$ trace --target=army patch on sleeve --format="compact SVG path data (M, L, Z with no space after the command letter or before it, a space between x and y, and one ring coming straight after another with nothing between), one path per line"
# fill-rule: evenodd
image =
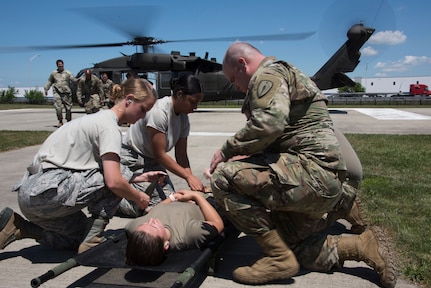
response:
M260 98L264 96L270 91L273 86L273 82L269 80L263 80L259 82L257 90L257 94L258 98Z

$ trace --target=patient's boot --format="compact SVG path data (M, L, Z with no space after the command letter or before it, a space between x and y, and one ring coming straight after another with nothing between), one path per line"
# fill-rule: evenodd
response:
M354 200L353 205L349 213L345 218L348 222L352 224L351 228L350 230L352 234L360 234L365 231L368 225L366 216L364 212L362 207L362 203L359 197L357 195Z
M257 242L261 246L265 256L251 266L239 267L233 271L233 277L236 281L247 284L261 284L276 280L287 279L297 274L299 270L299 264L294 254L282 239L276 230L272 230L256 238Z
M89 224L89 230L83 241L81 243L78 249L78 253L81 253L86 251L92 248L105 241L106 240L103 236L105 228L109 221L106 219L100 218L94 219L96 218L89 218L90 223Z
M16 213L10 208L6 206L0 213L0 249L4 249L8 245L16 240L27 238L38 240L42 237L43 233L43 229L40 227L24 219L23 217Z
M396 269L391 256L386 238L382 230L378 227L375 226L359 235L351 236L341 236L339 240L337 249L340 263L342 263L346 260L363 261L375 270L379 275L382 286L388 288L393 288L396 284Z

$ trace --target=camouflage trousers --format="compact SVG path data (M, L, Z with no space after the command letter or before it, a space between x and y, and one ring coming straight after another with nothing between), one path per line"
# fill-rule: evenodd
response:
M142 210L134 201L125 199L121 200L118 211L125 216L134 217L138 217L144 215L149 212L149 210L162 201L169 195L175 191L174 186L170 178L166 176L164 184L161 188L158 184L154 190L150 192L150 202L146 209ZM165 171L167 170L151 157L145 157L127 145L123 145L121 151L121 164L128 167L128 168L135 173L143 173L149 171ZM131 183L138 191L145 193L146 190L151 183L147 182L143 182L139 183ZM163 199L160 197L163 196Z
M72 117L71 118L72 100L72 95L68 93L64 93L60 94L56 93L53 93L53 103L56 113L58 121L60 122L63 120L63 116L62 112L64 106L65 112L65 117L67 121L71 121Z
M333 223L334 217L327 218L327 225L322 225L322 217L328 213L333 214L338 210L343 210L343 216L350 209L356 193L355 189L345 189L337 174L332 171L325 169L301 155L284 153L280 154L258 154L242 160L224 163L219 165L213 174L211 180L212 191L216 200L224 209L226 215L237 229L253 237L257 237L273 229L277 229L284 240L294 251L298 260L303 266L310 267L319 259L320 270L326 270L333 266L338 259L334 243L326 240L326 235L316 233L320 229Z
M93 94L89 96L86 96L85 99L85 103L84 105L86 113L89 114L95 113L99 111L101 107L101 105L100 98L98 94Z
M102 218L107 220L113 217L121 198L105 187L104 177L99 169L80 171L55 168L38 171L34 174L27 172L19 184L14 189L18 191L18 203L23 214L28 220L44 229L43 235L39 242L50 247L65 249L77 249L88 231L91 221L82 210L87 207L90 215L94 218ZM123 176L130 180L132 174L126 167L122 167Z

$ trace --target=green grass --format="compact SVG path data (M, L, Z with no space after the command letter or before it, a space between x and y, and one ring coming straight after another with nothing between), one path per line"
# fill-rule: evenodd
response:
M391 235L395 246L397 262L401 274L414 282L431 286L431 192L431 166L429 162L431 158L431 135L378 135L346 134L347 137L356 151L363 165L364 175L360 194L366 210L369 221L374 224L383 226Z
M16 149L29 146L41 144L48 136L52 132L46 131L16 131L0 130L0 152L8 151L9 150Z
M360 195L370 223L382 226L391 236L398 268L402 278L431 287L431 176L431 166L429 162L431 158L431 135L380 135L346 134L362 162L364 174ZM0 131L0 151L4 151L41 143L51 132L42 131Z
M20 109L31 108L53 108L53 105L51 104L45 104L41 105L24 103L16 103L10 104L0 103L0 110Z

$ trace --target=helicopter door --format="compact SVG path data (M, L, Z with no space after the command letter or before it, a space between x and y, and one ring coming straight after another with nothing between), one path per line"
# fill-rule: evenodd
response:
M173 73L170 71L163 71L157 73L157 87L158 97L161 98L165 96L170 96L171 94L171 90L170 83L172 76L173 78Z

